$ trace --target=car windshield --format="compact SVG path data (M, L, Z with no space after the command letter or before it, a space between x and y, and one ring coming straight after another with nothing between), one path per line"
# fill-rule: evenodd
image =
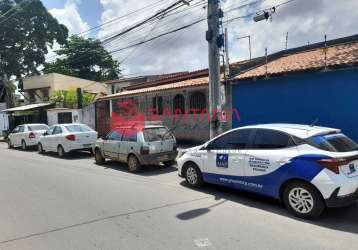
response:
M341 133L334 133L336 134L331 134L314 136L306 140L311 144L311 145L323 150L327 151L336 152L348 152L358 150L358 144L351 139L345 135Z
M152 142L156 141L169 140L173 139L174 137L170 131L167 128L163 127L158 127L154 128L146 128L143 132L144 136L144 140L147 142Z
M72 133L75 132L89 132L93 130L88 127L84 125L67 125L69 126L65 126L68 131Z
M48 126L44 125L29 125L28 127L29 131L34 131L47 130L48 128Z

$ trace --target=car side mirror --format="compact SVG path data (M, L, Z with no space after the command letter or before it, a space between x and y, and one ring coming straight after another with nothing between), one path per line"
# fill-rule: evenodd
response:
M47 131L43 133L44 136L48 136L48 132Z

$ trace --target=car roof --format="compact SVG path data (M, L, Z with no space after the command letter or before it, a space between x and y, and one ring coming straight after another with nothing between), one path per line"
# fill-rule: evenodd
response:
M23 124L18 126L49 126L45 124L36 123L32 123L30 124Z
M342 131L339 129L325 127L315 126L306 125L294 124L284 124L280 123L280 124L276 123L278 124L265 124L248 126L237 128L240 129L249 129L247 128L254 129L268 129L275 130L290 134L299 138L305 139L313 136L326 134L331 133L338 133Z

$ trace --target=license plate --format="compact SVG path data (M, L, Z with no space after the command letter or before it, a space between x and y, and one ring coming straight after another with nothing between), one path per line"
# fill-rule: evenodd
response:
M83 144L83 147L85 148L89 148L93 145L89 144Z

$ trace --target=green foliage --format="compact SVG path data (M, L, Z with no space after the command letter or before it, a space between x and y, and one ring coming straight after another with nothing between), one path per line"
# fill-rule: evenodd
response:
M69 91L62 90L58 90L60 91L56 91L51 95L50 99L51 103L55 103L57 105L65 108L69 108L74 109L72 108L77 108L77 91L75 90L67 90ZM82 104L83 106L87 106L91 104L94 100L94 98L93 94L83 93L82 98L83 99Z
M45 73L58 73L95 81L104 81L118 79L120 74L119 63L113 59L110 53L103 48L100 41L89 38L88 39L77 36L71 36L67 44L66 44L55 53L64 58L58 59L52 63L45 64Z
M33 75L39 74L39 66L43 65L45 61L45 56L48 52L48 47L52 48L55 41L61 45L65 44L68 36L68 29L63 25L59 24L57 20L51 16L40 0L0 0L0 77L6 75L9 77L14 76L18 78Z

